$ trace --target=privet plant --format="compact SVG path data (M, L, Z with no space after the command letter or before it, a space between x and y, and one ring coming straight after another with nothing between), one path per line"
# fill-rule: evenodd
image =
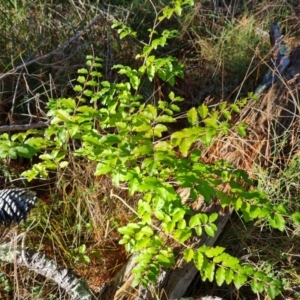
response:
M253 189L249 191L243 186L254 186L246 173L224 162L218 162L209 165L201 162L201 151L192 146L199 141L204 145L209 146L216 136L235 130L243 137L246 133L246 124L242 123L233 126L229 124L232 112L238 113L245 104L245 98L235 104L220 104L218 108L211 110L205 104L187 111L188 127L168 135L168 124L177 122L175 115L180 112L179 103L185 100L171 92L168 96L168 101L159 99L155 105L143 99L140 92L141 82L146 77L150 82L156 77L173 87L177 76L183 76L183 68L174 57L170 56L157 58L154 53L156 49L167 45L168 40L179 33L175 30L164 30L161 34L156 31L158 25L175 14L180 15L184 7L193 5L192 0L175 0L172 5L164 8L157 16L154 26L149 32L149 43L144 46L141 54L135 58L141 63L139 69L134 69L129 66L117 65L113 66L122 76L122 82L114 83L102 79L102 58L87 56L87 67L78 70L77 85L73 88L77 93L76 98L49 99L48 114L52 122L45 131L35 130L14 134L10 139L6 133L0 136L1 145L0 156L14 158L20 156L30 158L38 154L41 161L23 174L30 180L39 177L47 177L49 172L68 166L68 160L72 155L97 162L95 176L108 174L115 186L126 183L130 195L138 197L137 210L132 210L135 216L132 222L118 230L123 236L120 243L125 245L127 251L136 254L136 265L134 269L134 286L155 282L162 267L172 267L175 262L173 250L165 241L172 239L184 247L183 256L186 261L193 261L200 272L202 280L216 281L218 285L233 283L237 289L248 282L254 293L265 292L273 299L283 288L281 282L250 266L240 263L239 259L227 254L223 247L211 247L204 245L196 249L190 247L188 241L195 234L200 237L205 233L212 238L217 230L218 214L193 213L188 206L184 204L176 191L178 187L190 189L189 201L195 201L200 194L208 203L213 198L219 199L222 207L232 207L243 215L245 222L259 218L268 221L271 227L284 231L286 216L291 217L296 224L299 219L299 213L291 214L282 206L272 206L263 192ZM121 38L138 35L122 23L114 23ZM221 190L224 185L230 185L230 192L226 193Z

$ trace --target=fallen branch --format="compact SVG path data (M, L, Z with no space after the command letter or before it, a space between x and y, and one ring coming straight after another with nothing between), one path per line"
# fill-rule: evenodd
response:
M36 252L27 248L19 247L21 246L14 247L13 242L8 243L0 245L0 260L12 263L16 262L19 266L23 266L29 269L34 271L38 274L45 276L47 278L52 280L58 284L61 288L65 290L68 295L74 300L89 300L93 299L92 293L89 288L85 280L85 279L78 277L71 271L65 268L61 267L52 259L47 258L46 255L40 252Z
M6 132L17 131L25 131L30 129L45 128L49 126L49 124L47 123L42 122L38 123L27 124L19 125L10 125L0 126L0 133Z

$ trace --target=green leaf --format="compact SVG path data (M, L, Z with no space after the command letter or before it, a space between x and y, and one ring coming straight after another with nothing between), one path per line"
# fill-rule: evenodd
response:
M280 293L280 289L277 286L270 284L267 287L267 292L268 296L272 299L276 299L274 298Z
M64 110L60 110L62 109L56 111L56 116L62 120L66 122L69 122L71 118L69 114Z
M119 232L124 235L132 236L135 232L133 229L127 226L125 226L117 229L118 231Z
M222 114L225 118L227 120L231 120L231 113L229 111L225 110L222 112Z
M171 123L176 122L176 119L170 116L166 115L160 115L162 116L158 116L155 120L157 122Z
M203 232L202 227L200 224L199 226L198 226L194 228L197 235L197 236L201 236Z
M247 125L245 123L241 123L235 128L237 128L237 132L239 133L241 137L245 137L247 133L246 130Z
M205 125L209 127L216 128L218 128L218 124L216 119L212 118L208 118L204 120Z
M134 251L139 251L147 247L152 244L152 239L148 237L142 237L144 238L140 238L137 242L134 248L136 250Z
M239 109L238 105L234 104L231 104L230 106L234 112L239 113L240 111L240 107Z
M205 275L210 282L212 282L214 278L215 264L211 263L212 262L208 262L206 266L204 271L205 273Z
M156 69L154 64L152 63L147 66L147 72L148 78L151 82L153 80L155 73Z
M165 216L165 214L161 211L154 211L154 214L157 219L161 221L164 220Z
M194 254L194 259L193 257L194 263L195 265L198 270L201 270L203 265L204 259L204 257L202 253L198 251L197 250Z
M204 228L205 231L208 236L213 237L214 237L215 233L213 229L210 225L205 225Z
M68 166L69 164L69 162L67 161L62 161L59 163L59 167L62 168L64 168Z
M226 268L225 275L225 280L228 285L232 282L234 278L234 274L232 270L233 269L228 268L227 270Z
M151 210L150 204L145 201L141 200L139 200L138 205L138 213L139 217L141 217L146 213L151 213L152 209Z
M186 138L182 140L179 146L179 150L180 150L184 158L185 157L188 155L188 152L193 143L193 140L191 140L187 138Z
M244 285L247 280L247 276L241 272L237 271L239 272L235 274L234 277L233 281L236 288L238 289L243 285Z
M200 213L198 214L202 224L204 224L208 222L208 215L204 213Z
M112 170L112 166L109 164L104 163L100 162L101 163L98 163L96 167L95 176L98 176L103 175L108 173Z
M196 189L195 188L191 188L190 191L190 197L193 201L197 200L198 196L198 193Z
M139 184L139 182L137 178L136 177L132 178L129 182L129 193L131 196L135 194L134 193L138 190Z
M274 218L274 220L276 223L278 229L283 232L285 229L285 221L282 215L276 214Z
M218 218L219 217L218 213L214 213L210 215L208 219L209 222L211 223L215 222Z
M170 233L174 230L176 223L172 221L169 221L162 224L162 225L164 229L166 232L166 233Z
M220 267L219 267L216 272L215 276L216 278L216 282L218 286L220 286L224 283L225 279L226 270L224 268Z
M98 86L99 84L94 80L90 80L86 82L86 85L89 86Z
M82 68L77 71L79 74L88 74L88 70L86 68Z
M292 217L293 221L296 225L300 224L300 212L296 212L292 214Z
M177 226L177 228L182 230L186 228L186 220L184 219L180 220L179 219Z
M206 105L202 104L202 105L198 107L198 112L201 118L204 119L207 117L208 113L208 107Z
M189 222L189 226L192 228L197 226L201 224L201 221L199 217L199 214L195 214L197 215L192 216Z
M170 109L174 111L175 112L180 112L180 107L174 104L170 104Z
M205 253L205 254L208 258L212 258L218 256L224 252L225 248L218 246L216 247L212 247L208 249Z
M174 233L174 237L181 243L183 243L191 237L192 233L190 228L185 228L183 229L176 229Z
M132 153L138 155L138 156L143 155L149 155L153 153L153 150L147 145L143 145L135 147L132 151Z
M187 261L185 262L189 262L193 259L194 255L194 250L190 248L186 248L183 253L184 259Z
M239 260L236 258L229 255L224 255L224 257L222 261L222 265L225 267L233 268L239 264ZM221 258L221 255L220 256Z
M141 280L142 275L140 274L139 276L135 275L133 280L132 284L131 284L133 288L136 288L139 284L140 286Z
M76 103L74 99L70 98L65 98L62 100L62 104L68 108L74 109L76 107Z
M75 85L74 90L76 92L82 92L83 90L82 86L80 85Z
M156 258L159 263L160 264L165 267L168 268L172 267L174 265L175 261L174 257L173 252L165 251L166 250L162 251L161 252L161 253L156 256Z
M172 221L177 222L183 219L186 213L185 209L180 208L176 208L173 213L172 216Z
M182 8L180 4L177 4L175 1L176 5L175 3L175 8L174 8L177 15L180 16L181 16L182 12Z
M211 197L215 196L215 189L207 182L203 180L199 180L198 185L197 184L196 188L201 195L204 196L205 200L205 201L209 202L211 201Z
M262 281L257 281L259 280L252 279L250 284L251 288L254 293L261 293L264 289L264 282Z
M198 121L198 118L196 108L192 107L194 108L191 108L187 113L187 117L189 122L192 126L197 125Z

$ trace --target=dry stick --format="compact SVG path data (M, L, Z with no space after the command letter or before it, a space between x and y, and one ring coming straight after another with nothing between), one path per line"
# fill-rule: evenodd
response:
M29 124L17 125L12 125L0 126L0 133L6 132L17 131L25 131L30 129L45 128L49 126L49 123L47 122L42 122L38 123Z
M55 54L63 49L80 37L82 35L88 31L92 26L94 26L100 17L98 16L93 19L93 20L86 28L81 31L80 31L73 37L57 48L50 52L46 54L33 59L27 62L24 62L23 64L16 67L7 72L0 76L0 80L1 80L15 73L25 67L27 67L32 64L37 62L50 56Z
M48 258L45 254L31 250L27 248L15 246L13 242L8 243L0 245L0 260L12 263L16 261L17 265L25 267L54 281L63 289L70 295L71 299L76 300L89 300L93 299L92 292L88 286L84 278L78 277L72 273L72 271L60 266L52 259Z

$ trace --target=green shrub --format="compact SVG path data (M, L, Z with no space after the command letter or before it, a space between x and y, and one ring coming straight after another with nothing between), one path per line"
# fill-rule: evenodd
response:
M117 188L122 184L128 187L128 194L138 199L137 208L129 207L134 216L133 221L118 229L122 236L120 243L125 245L127 252L136 253L133 286L155 282L162 267L172 267L175 262L173 248L168 245L167 239L171 239L185 248L183 254L186 261L193 261L200 272L202 280L216 281L218 285L233 282L237 289L248 282L255 293L266 292L272 299L284 288L279 281L249 265L242 265L238 259L226 253L223 247L211 247L204 245L196 250L187 244L194 233L199 237L204 234L213 237L217 229L218 214L193 213L188 205L184 204L176 191L178 187L189 188L189 201L194 201L201 195L208 203L213 198L218 198L223 208L232 206L235 210L241 212L245 221L257 219L267 220L270 226L281 231L285 231L285 217L291 215L296 224L299 220L299 213L290 214L282 205L272 205L264 193L256 189L246 190L245 185L254 186L245 172L223 162L208 164L201 162L201 151L194 147L196 142L208 147L219 134L226 134L235 129L241 136L245 136L247 126L243 123L230 125L232 111L238 113L245 104L246 98L232 105L222 103L216 109L210 109L204 104L187 112L188 127L169 134L169 124L177 122L177 115L180 111L180 104L184 99L170 92L168 101L159 99L156 105L148 103L139 93L142 79L146 76L150 82L157 78L173 87L178 76L183 76L183 67L173 56L157 57L154 51L167 45L168 41L179 33L175 30L165 30L160 33L156 31L158 25L175 14L180 15L186 6L192 5L192 0L173 1L172 6L165 7L158 15L153 28L149 30L149 42L144 46L141 54L136 57L141 66L137 69L119 64L113 67L121 76L121 82L110 82L102 79L102 58L87 56L87 67L78 70L77 83L74 88L78 95L73 98L51 99L48 104L48 115L51 119L51 125L43 131L31 130L27 132L14 134L11 139L5 134L1 135L1 158L9 157L14 158L20 156L30 158L39 154L40 162L22 174L30 180L39 177L47 177L50 172L68 167L70 157L97 162L95 176L109 175ZM114 27L122 38L139 35L121 22L116 22ZM75 254L82 260L85 248L78 250ZM221 188L227 183L230 187L230 192L224 193ZM111 194L118 199L128 206L125 201L118 196Z

